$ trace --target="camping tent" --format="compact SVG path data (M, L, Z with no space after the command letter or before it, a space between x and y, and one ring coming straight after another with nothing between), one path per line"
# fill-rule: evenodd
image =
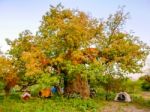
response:
M131 99L129 94L125 92L121 92L117 94L115 98L115 101L120 101L127 102L131 102Z

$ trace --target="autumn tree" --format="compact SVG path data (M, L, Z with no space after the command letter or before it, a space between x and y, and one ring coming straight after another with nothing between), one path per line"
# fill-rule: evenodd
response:
M17 38L14 40L10 40L8 39L6 40L10 48L8 51L9 57L12 61L12 64L17 70L16 74L19 79L18 83L16 84L20 87L20 91L24 91L25 90L29 87L34 85L37 84L42 87L43 86L49 86L54 83L59 81L58 77L53 76L53 72L51 71L51 67L49 66L50 62L49 58L48 58L42 49L40 41L38 36L34 36L29 30L26 30L19 34L19 38Z
M18 78L16 74L16 70L14 66L13 67L12 62L9 58L5 58L7 57L1 55L0 58L0 81L4 83L4 88L6 95L8 95L11 89L12 88L17 84Z
M49 12L46 13L43 17L42 23L39 30L40 42L45 45L42 48L50 59L51 61L51 66L60 74L64 74L65 93L73 93L75 92L80 94L84 97L89 97L89 87L87 81L87 77L93 75L98 77L98 74L109 75L120 75L118 76L125 75L131 73L139 72L141 68L144 64L145 58L147 54L147 49L144 44L129 33L123 31L122 28L127 18L127 15L123 13L123 9L118 11L113 15L110 15L108 19L104 21L99 21L90 17L81 11L76 10L64 9L60 4L56 7L51 7ZM88 69L94 64L95 66L95 70L90 71L92 69ZM92 74L90 75L84 71L88 71ZM106 70L102 73L102 67ZM98 73L94 71L98 68ZM90 49L92 52L87 51ZM94 48L90 47L94 46Z
M98 21L92 18L88 17L84 12L76 10L65 9L60 5L56 6L58 7L51 7L49 12L45 13L47 14L43 16L43 19L38 33L40 37L40 41L42 48L45 53L49 58L51 61L50 63L52 68L56 71L57 71L57 75L62 75L64 80L64 86L65 94L71 94L75 93L79 94L83 97L89 97L90 92L88 82L87 80L88 70L91 71L95 72L94 70L90 69L92 66L96 66L99 70L101 67L101 63L96 60L97 54L98 53L94 48L93 52L92 49L90 50L91 45L93 40L95 39L97 31L101 33L101 30Z
M112 87L111 89L110 86L107 85L111 85L112 81L117 77L125 77L130 73L137 73L141 72L141 68L144 66L145 62L145 60L149 52L149 47L133 35L123 30L123 26L125 23L128 17L128 14L124 14L123 10L121 9L114 14L115 15L110 15L107 20L104 21L104 32L102 37L100 34L98 36L97 49L98 47L101 54L100 57L101 57L101 61L105 67L105 71L103 75L104 78L105 76L107 80L107 77L109 80L105 81L108 83L103 83L105 88L107 92L111 91ZM101 82L103 82L100 78Z
M109 16L108 20L101 21L95 18L90 17L85 13L81 11L77 10L66 9L60 4L55 7L52 6L48 12L43 16L39 30L35 36L28 31L26 31L20 34L19 38L13 41L7 41L10 45L11 49L9 51L10 56L13 61L13 65L17 67L17 73L21 80L26 82L25 85L28 86L33 84L37 82L37 79L42 79L43 74L49 74L50 78L53 74L58 77L62 77L64 85L64 89L65 95L70 95L75 93L80 95L84 98L88 98L90 95L90 86L88 82L89 80L98 81L102 81L102 76L112 77L119 76L123 76L129 73L139 72L141 68L144 64L145 58L148 52L148 48L144 44L129 33L123 31L122 28L127 18L126 13L125 15L121 9L114 14ZM111 84L111 79L109 83Z
M21 33L17 39L13 40L12 41L7 39L7 42L10 46L10 50L8 51L9 55L9 56L12 60L13 67L14 66L15 66L17 70L17 73L16 73L20 80L19 79L18 85L21 86L21 90L23 90L27 88L29 86L31 86L38 83L38 80L45 71L45 67L48 62L39 46L36 43L36 37L32 35L32 34L29 30L25 30L25 31Z

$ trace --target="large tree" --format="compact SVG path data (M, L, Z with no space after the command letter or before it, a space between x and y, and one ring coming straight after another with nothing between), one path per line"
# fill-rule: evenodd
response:
M89 69L91 65L95 64L101 68L101 63L97 63L96 56L98 52L94 50L90 49L93 40L95 39L97 31L101 32L101 29L98 30L99 25L97 20L93 19L89 17L83 12L76 10L65 9L60 5L56 6L58 7L51 7L49 12L46 13L43 17L42 23L40 27L39 33L41 45L43 50L51 60L50 65L51 63L51 67L57 71L57 74L63 75L64 81L64 86L65 94L71 94L75 93L79 94L84 97L89 97L90 92L87 80L87 69Z
M19 38L13 41L9 41L11 48L9 52L14 63L18 70L18 74L21 79L27 81L26 86L36 83L37 77L40 78L46 73L50 76L54 75L58 77L62 77L64 84L64 91L66 95L74 94L75 93L80 95L84 98L89 97L90 93L90 86L87 80L101 80L101 76L105 76L124 75L128 73L132 73L139 72L141 67L144 65L144 61L147 54L147 49L143 43L142 43L132 35L122 30L122 27L127 19L127 15L120 10L113 15L110 15L108 19L103 21L93 18L81 11L77 10L64 9L62 5L59 5L55 7L52 6L48 12L44 15L40 25L39 30L35 36L34 36L27 31L21 34Z
M45 45L43 49L51 61L51 66L60 74L64 74L65 93L73 93L75 92L80 94L84 97L89 97L89 88L87 80L87 77L91 77L94 76L99 77L100 74L107 75L113 75L115 74L120 75L124 75L130 73L140 72L141 67L144 65L145 58L148 53L148 50L144 44L135 37L128 33L123 31L122 28L127 18L127 14L124 14L122 9L118 11L113 15L110 15L108 19L104 21L99 21L96 19L90 17L81 11L76 10L64 9L60 4L56 7L51 7L49 12L46 13L43 17L42 23L39 30L40 42ZM91 69L94 65L95 69Z

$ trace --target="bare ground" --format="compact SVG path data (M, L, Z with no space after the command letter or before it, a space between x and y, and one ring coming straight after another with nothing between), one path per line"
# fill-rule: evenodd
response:
M145 100L150 100L150 92L142 92L141 95Z
M107 102L105 107L100 110L99 112L150 112L150 109L146 109L146 108L139 107L130 103L126 103L116 102Z

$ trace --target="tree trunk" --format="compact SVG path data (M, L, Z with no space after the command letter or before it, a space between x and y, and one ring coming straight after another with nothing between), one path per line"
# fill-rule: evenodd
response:
M7 85L6 85L4 89L5 91L5 96L9 96L11 88Z
M64 94L68 96L75 93L80 95L81 97L85 99L90 97L90 89L88 83L88 81L87 80L82 78L81 75L76 75L74 79L71 80L66 78L64 80Z

